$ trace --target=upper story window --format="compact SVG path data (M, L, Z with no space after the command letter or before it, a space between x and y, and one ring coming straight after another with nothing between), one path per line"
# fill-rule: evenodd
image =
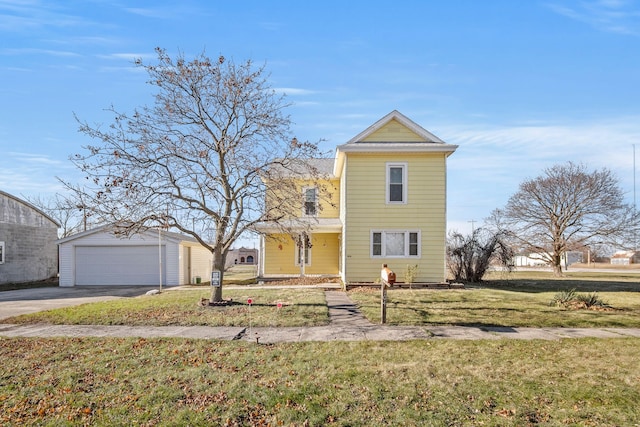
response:
M309 216L317 216L317 189L314 187L307 187L303 189L304 199L304 215Z
M386 204L403 204L407 203L407 163L386 163Z
M5 243L4 241L0 241L0 264L3 264L5 261Z

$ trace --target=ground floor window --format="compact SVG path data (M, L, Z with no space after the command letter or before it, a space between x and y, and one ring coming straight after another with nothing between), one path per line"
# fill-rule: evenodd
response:
M311 265L311 246L312 248L311 240L311 236L306 233L303 233L295 237L296 246L297 246L296 254L295 265L301 265L302 260L304 254L304 265Z
M5 245L4 241L0 241L0 264L3 264L5 261Z
M371 233L371 257L420 257L420 241L421 237L419 231L406 230L373 230Z

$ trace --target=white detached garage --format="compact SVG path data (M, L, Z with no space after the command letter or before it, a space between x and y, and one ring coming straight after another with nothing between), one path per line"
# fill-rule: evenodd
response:
M192 283L199 277L204 281L209 280L212 268L212 254L194 239L176 233L153 230L145 231L130 237L120 237L113 234L110 227L104 226L58 240L60 263L60 276L59 283L60 287L99 285L136 285L159 286L161 279L163 286L173 286Z

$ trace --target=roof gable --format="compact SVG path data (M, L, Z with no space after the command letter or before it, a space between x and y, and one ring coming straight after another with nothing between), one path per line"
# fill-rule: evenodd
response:
M336 159L334 165L333 174L337 177L341 176L347 153L440 153L447 157L456 150L459 146L446 143L399 112L394 110L354 137L345 144L336 147Z
M43 211L39 208L28 202L10 194L1 190L0 191L0 196L26 207L39 215L43 218L47 220L55 226L55 228L59 228L60 224L54 219L49 215ZM1 214L0 216L0 221L2 221Z
M347 144L363 142L420 142L445 143L441 139L434 135L411 120L396 110L394 110L376 122L347 142Z
M116 236L114 226L109 224L87 230L62 238L57 241L57 244L63 244L97 234L104 233L119 239L128 239L134 236L150 239L158 239L158 233L157 228L151 228L139 231L131 236L117 235ZM168 240L175 243L188 242L197 242L193 237L184 235L177 233L163 230L161 233L162 240Z

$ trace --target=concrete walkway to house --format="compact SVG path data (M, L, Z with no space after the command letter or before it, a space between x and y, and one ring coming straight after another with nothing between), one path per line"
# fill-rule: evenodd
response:
M140 326L60 325L37 324L33 325L0 324L0 337L147 337L170 337L229 340L240 340L265 343L316 341L338 341L385 340L397 341L408 340L452 339L463 340L488 339L492 340L505 339L533 339L556 340L564 338L582 338L586 337L609 338L640 337L640 328L521 328L499 327L435 326L397 326L373 324L364 317L346 293L338 290L329 290L325 292L331 322L325 326L301 327L246 327L170 326L162 327ZM0 297L0 319L8 316L2 305L9 302L20 305L21 301L19 293L6 298ZM58 298L55 306L65 303L72 305L78 302L70 298ZM27 298L30 312L37 311L36 298ZM44 310L52 307L45 298L41 305ZM105 299L107 295L99 295L97 299ZM83 301L88 302L92 297L84 297ZM127 295L131 295L131 290L127 290Z

